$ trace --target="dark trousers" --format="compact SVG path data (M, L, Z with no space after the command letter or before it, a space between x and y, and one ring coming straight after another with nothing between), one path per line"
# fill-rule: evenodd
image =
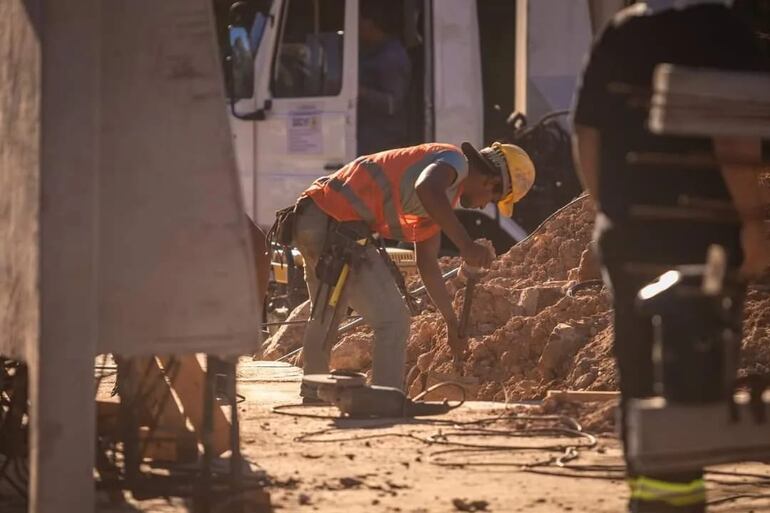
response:
M625 404L629 399L653 396L654 377L652 357L653 331L651 319L639 313L635 305L637 294L642 287L667 270L679 265L704 263L710 244L718 244L724 247L728 255L729 266L734 270L741 264L740 226L677 222L634 222L614 223L600 214L597 218L595 237L605 280L612 290L614 311L614 350L620 381L622 419ZM653 504L632 498L629 510L637 512L700 512L705 510L705 505L701 504L676 507L659 503ZM703 477L702 470L646 476L661 481L676 483L690 483ZM685 341L689 335L684 328L681 333L673 334ZM742 305L744 297L735 297L736 304ZM620 430L625 441L625 420ZM630 478L636 476L634 469L629 467Z

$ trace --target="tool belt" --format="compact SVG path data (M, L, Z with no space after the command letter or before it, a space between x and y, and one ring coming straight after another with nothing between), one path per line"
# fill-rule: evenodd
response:
M339 222L329 218L324 245L314 270L320 285L317 290L310 316L311 321L316 319L319 312L322 323L326 317L327 307L331 307L332 313L336 311L351 269L356 268L365 257L365 248L371 243L372 237L368 227L362 222Z
M363 257L365 247L370 244L374 246L388 267L396 284L403 296L411 314L416 315L421 310L419 302L408 290L403 276L397 266L389 256L381 239L371 232L365 221L337 221L329 217L326 240L315 271L316 275L321 282L331 285L336 283L345 264L355 267L359 264ZM303 196L293 205L277 211L275 221L267 235L268 246L271 252L280 247L284 256L290 254L289 248L293 243L295 221L312 199ZM365 239L366 245L358 242Z
M277 211L275 215L275 220L266 236L269 247L274 245L285 246L290 246L293 242L293 237L295 220L299 207L304 201L310 199L302 197L295 204Z
M367 226L362 222L340 222L330 219L323 251L320 256L315 270L317 278L323 283L331 285L336 284L343 267L347 264L353 268L357 267L364 258L364 252L367 245L371 243L372 236Z

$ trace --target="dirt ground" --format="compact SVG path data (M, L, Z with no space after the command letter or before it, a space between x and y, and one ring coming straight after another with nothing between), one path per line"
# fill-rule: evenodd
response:
M408 421L365 421L298 418L276 414L271 409L277 405L298 403L300 369L276 362L252 362L244 359L239 367L239 391L246 399L240 406L241 434L244 455L268 474L273 507L277 511L443 513L461 511L523 512L532 513L574 512L613 513L623 511L627 493L622 472L619 442L612 434L599 435L595 448L579 450L579 457L568 465L608 465L610 469L593 472L561 469L553 465L538 467L538 471L562 475L547 475L523 472L522 464L550 460L563 452L532 449L549 445L572 445L585 443L579 439L563 437L466 436L471 427L452 424L498 416L505 412L503 403L471 402L445 416ZM760 464L746 464L719 470L738 470L767 476L764 480L714 476L721 484L711 483L711 500L730 495L767 493L770 482L770 467ZM146 512L173 513L187 511L187 503L181 499L133 501L121 506L109 505L102 496L98 510L105 513ZM770 511L770 499L743 498L714 506L710 512L729 512ZM487 452L439 452L457 448L440 444L442 440L524 447L528 449ZM487 426L499 430L539 427L535 424L509 420ZM334 415L334 410L327 408L301 408L302 413ZM516 411L523 415L536 409L517 405ZM429 444L419 440L434 437L438 442ZM440 466L451 462L458 466Z

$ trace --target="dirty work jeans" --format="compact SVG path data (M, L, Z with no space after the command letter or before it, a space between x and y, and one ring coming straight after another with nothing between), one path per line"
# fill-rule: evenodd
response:
M365 249L365 258L352 270L345 287L344 294L337 311L344 315L346 302L361 315L374 332L373 367L372 384L404 389L406 342L409 333L410 319L409 312L393 279L389 268L375 248L370 245ZM311 301L313 301L319 285L315 270L320 255L322 251L330 219L313 201L307 200L301 206L295 222L294 241L303 257L305 277ZM328 373L331 347L323 347L325 333L315 333L310 323L303 339L304 374Z

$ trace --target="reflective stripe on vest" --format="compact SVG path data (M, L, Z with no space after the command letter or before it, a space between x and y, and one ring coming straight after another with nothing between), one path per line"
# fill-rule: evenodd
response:
M424 241L438 233L441 229L429 216L404 212L401 195L405 173L411 176L414 167L424 167L445 152L454 151L463 159L460 149L448 144L436 143L427 143L422 145L390 150L373 155L360 157L328 176L317 179L305 192L326 214L339 222L362 220L372 229L385 237L411 242ZM461 185L451 203L455 204L461 192Z
M360 163L380 188L383 196L383 204L385 219L390 231L391 237L398 240L403 240L404 237L395 204L390 182L381 167L377 164L368 160L362 160Z
M363 221L365 221L370 227L376 223L376 219L374 215L366 206L354 191L341 181L335 178L330 178L327 183L331 189L343 195Z
M656 501L665 503L674 506L686 506L705 502L705 484L703 479L697 479L688 483L676 483L658 480L643 476L639 476L628 480L631 491L631 499L642 501Z

